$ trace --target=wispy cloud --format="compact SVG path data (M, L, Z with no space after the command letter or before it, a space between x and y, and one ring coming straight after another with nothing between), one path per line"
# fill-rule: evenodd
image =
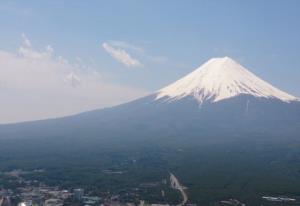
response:
M103 47L106 47L106 49L104 48L108 53L108 49L110 50L109 54L113 55L110 53L114 53L114 55L118 54L118 57L113 57L119 61L120 61L128 58L120 58L119 56L121 56L120 53L124 54L125 57L125 52L131 58L129 59L133 59L129 54L128 51L130 51L143 60L146 61L158 64L166 63L168 60L168 58L163 56L156 56L151 54L147 51L143 47L132 44L124 41L116 40L110 40L102 44ZM142 65L139 60L135 59L134 59L140 63L140 65ZM112 50L114 50L114 52L111 51Z
M136 51L140 53L145 53L145 49L139 46L134 45L124 41L123 41L112 40L108 42L110 45L121 48L126 49L130 49Z
M22 38L22 43L18 49L17 53L10 52L5 50L0 50L0 97L1 101L0 114L0 123L41 119L68 115L97 108L115 105L146 94L143 90L109 82L94 69L85 63L79 56L73 61L56 55L54 49L50 45L42 49L35 49L31 41L23 33Z
M111 44L104 42L102 45L102 46L106 52L110 54L114 59L128 67L141 67L142 65L140 61L132 57L131 56L129 53L120 47L116 47L111 45Z
M49 45L46 46L44 51L37 51L33 49L31 42L26 36L25 34L22 34L22 43L18 51L20 55L26 58L37 59L49 58L51 57L53 52L54 52L54 49Z

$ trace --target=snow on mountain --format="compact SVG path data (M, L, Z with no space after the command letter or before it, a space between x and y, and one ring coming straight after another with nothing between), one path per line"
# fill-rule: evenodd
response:
M251 95L255 97L266 98L274 98L286 102L299 101L299 99L274 87L256 76L245 68L227 56L223 58L213 58L194 71L184 77L164 88L160 90L156 93L156 100L164 98L167 98L166 101L171 101L181 99L188 96L192 96L199 102L207 101L216 102L243 94Z

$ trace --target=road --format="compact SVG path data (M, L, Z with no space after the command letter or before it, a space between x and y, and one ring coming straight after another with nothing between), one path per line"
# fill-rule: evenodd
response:
M177 205L180 206L185 205L187 203L188 199L188 197L185 191L184 192L185 188L185 187L181 185L179 181L174 174L170 173L170 179L171 187L174 189L179 190L182 196L182 200L183 199L181 203Z

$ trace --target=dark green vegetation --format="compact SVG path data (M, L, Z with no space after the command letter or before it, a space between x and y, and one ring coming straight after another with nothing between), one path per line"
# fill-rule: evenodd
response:
M0 171L7 171L17 169L29 170L36 169L45 169L45 172L30 177L54 185L59 185L65 187L83 187L87 190L101 193L109 191L118 194L123 194L132 191L138 191L139 197L123 197L127 200L133 201L137 198L143 199L152 203L163 202L175 203L180 201L178 192L170 189L168 185L163 183L169 176L169 172L175 174L181 183L188 188L189 202L207 206L221 200L226 200L234 198L251 205L260 205L263 195L277 196L278 195L294 197L300 196L300 102L294 102L289 104L275 100L259 99L247 96L242 96L212 104L204 102L201 106L192 99L187 99L173 103L153 102L153 95L115 108L90 112L71 117L13 125L0 125ZM161 190L165 190L166 197L162 197Z
M163 144L150 143L146 144L138 143L128 145L122 144L112 144L108 145L80 140L75 144L74 140L65 141L62 145L48 140L46 145L43 141L19 140L14 141L8 140L2 140L0 145L1 161L1 170L6 171L18 168L25 170L40 169L45 169L45 172L35 174L31 178L29 173L26 178L37 179L51 185L59 185L65 187L80 187L97 192L113 191L120 194L124 191L134 191L138 187L141 198L151 202L178 202L180 197L176 191L172 191L169 186L162 183L163 179L168 179L168 172L172 171L184 185L188 187L188 193L191 202L196 202L205 205L222 199L236 198L251 205L260 204L262 195L277 195L300 196L300 141L287 142L276 139L271 143L262 138L255 141L241 140L237 141L233 140L221 144L213 143L202 145L184 146L172 141L172 146L167 147ZM161 189L166 190L166 198L161 197ZM133 197L128 197L128 201L134 201Z

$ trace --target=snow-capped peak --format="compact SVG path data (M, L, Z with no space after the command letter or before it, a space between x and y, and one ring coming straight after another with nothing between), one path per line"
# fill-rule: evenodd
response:
M224 57L222 58L214 58L210 60L197 69L181 79L158 91L157 93L156 99L166 98L171 101L183 98L188 96L192 96L200 102L207 101L215 102L226 99L243 94L251 95L256 97L271 98L278 99L285 102L298 101L299 99L274 87L268 83L259 78L229 57Z

